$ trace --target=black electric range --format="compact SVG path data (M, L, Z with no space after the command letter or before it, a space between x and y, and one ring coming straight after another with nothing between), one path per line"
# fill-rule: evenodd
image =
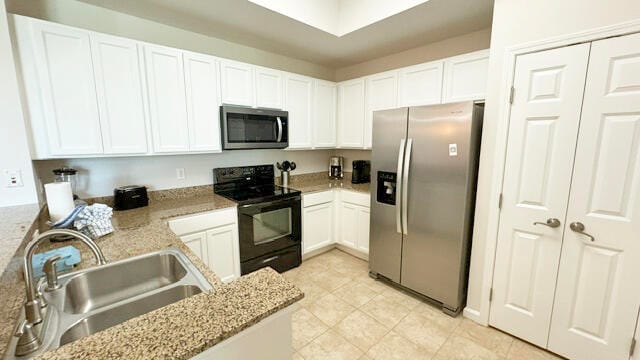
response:
M238 203L238 220L241 273L244 275L260 268L269 266L280 272L299 266L301 262L301 195L299 191L278 186L274 184L275 176L273 164L253 166L224 168L213 169L214 187L215 193Z

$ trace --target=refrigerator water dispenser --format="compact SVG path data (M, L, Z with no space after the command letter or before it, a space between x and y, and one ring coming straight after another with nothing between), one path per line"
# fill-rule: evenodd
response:
M390 205L396 205L396 180L397 174L390 172L378 171L377 176L377 196L376 198L377 202Z

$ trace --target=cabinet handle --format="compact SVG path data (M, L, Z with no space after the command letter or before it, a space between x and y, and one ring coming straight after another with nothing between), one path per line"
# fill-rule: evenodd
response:
M570 225L570 229L575 232L586 236L589 237L592 242L596 241L595 240L594 236L591 235L585 232L585 226L583 223L579 222L572 222Z
M550 218L545 221L547 222L534 222L533 225L542 225L547 226L551 228L556 228L560 226L561 224L561 222L556 218Z

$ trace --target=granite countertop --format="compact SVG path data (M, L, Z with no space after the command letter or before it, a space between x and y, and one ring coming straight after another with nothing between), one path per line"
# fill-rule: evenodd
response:
M289 184L287 187L301 191L303 193L308 193L324 191L338 188L358 192L370 194L370 183L360 184L355 184L351 183L351 172L345 172L343 179L337 180L333 180L328 177L326 172L321 173L316 173L291 176Z
M113 223L117 231L96 240L109 262L173 246L180 248L201 271L214 288L212 291L197 295L146 314L43 354L38 357L44 359L107 359L123 357L130 358L160 358L187 359L199 353L301 299L304 295L300 290L271 269L263 269L225 284L194 254L183 243L168 227L167 220L174 217L237 206L234 202L212 193L209 186L207 191L192 193L182 190L168 196L153 196L148 207L125 211L114 212ZM0 311L0 347L6 348L24 297L24 285L21 274L19 259L24 250L24 243L0 279L0 291L5 305ZM82 255L81 268L93 266L95 260L87 247L79 245ZM43 244L43 248L78 244L68 242L59 244ZM46 230L42 216L39 224L41 230Z
M32 204L28 205L23 205L0 208L0 250L0 271L6 268L23 241L33 229L34 220L38 218L41 208L40 204Z

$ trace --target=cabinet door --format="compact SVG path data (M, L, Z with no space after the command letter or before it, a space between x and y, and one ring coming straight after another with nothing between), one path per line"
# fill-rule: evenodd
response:
M358 207L357 218L358 235L357 240L356 249L360 251L369 254L369 239L370 231L369 233L370 225L370 212L369 208L365 207Z
M87 155L103 153L99 115L91 54L91 48L88 32L34 20L32 26L34 41L35 63L40 81L46 126L48 134L49 151L51 155Z
M564 234L549 342L549 349L571 359L628 359L640 302L640 287L638 281L640 264L640 91L640 33L593 42L591 48L572 182ZM585 234L574 231L569 225L573 222L583 223Z
M399 72L399 106L403 107L408 106L415 106L437 104L441 102L442 97L443 61L437 61L417 65L401 69Z
M189 150L194 151L204 151L221 152L219 112L220 99L218 63L215 58L201 54L185 53L184 58L185 79L189 137Z
M181 239L185 245L207 265L208 265L207 254L207 235L205 231L201 232L183 236L182 235Z
M207 231L207 252L208 264L213 271L220 277L222 281L227 282L231 281L240 276L240 263L237 224L231 224L224 226L218 227Z
M365 84L363 78L340 83L338 87L339 105L339 113L338 122L339 126L338 137L338 146L346 148L362 148L364 145L364 130L365 108Z
M148 152L147 143L146 122L143 98L143 84L140 69L140 56L138 46L136 41L94 33L90 36L100 115L100 119L104 152L108 154L136 154Z
M480 100L485 98L487 82L489 59L489 49L450 58L445 61L444 70L443 103L471 100Z
M316 148L334 148L337 144L337 85L331 82L319 80L315 80L315 93L314 95L315 101L313 109L313 139L314 137L313 146Z
M366 87L366 91L367 107L364 130L364 148L371 148L372 142L372 130L373 112L377 110L392 109L397 108L398 98L398 71L392 71L373 75L367 78Z
M283 73L277 70L259 67L255 67L256 100L256 107L264 108L283 109Z
M339 229L340 233L339 242L344 245L355 248L357 243L359 230L358 221L358 206L347 203L341 203L339 216L340 222Z
M312 148L312 111L313 89L313 80L307 77L291 74L287 74L285 79L286 107L289 114L288 122L289 124L289 148Z
M576 141L580 119L580 111L589 51L589 43L542 52L524 55L517 58L514 81L515 95L511 111L510 124L502 192L503 199L497 245L490 318L490 324L541 347L546 347L549 329L563 233L562 228L545 226L547 219L557 219L564 224L571 178Z
M254 84L253 67L249 64L228 60L221 60L220 68L221 78L221 85L222 103L226 104L248 106L254 106L255 103L254 98Z
M303 251L305 253L318 249L331 244L333 241L333 205L332 201L327 203L310 206L303 209L303 242L304 246Z
M187 110L182 52L174 49L156 46L145 45L145 52L151 121L154 145L154 151L159 153L166 152L180 152L189 150L189 140L187 120Z

